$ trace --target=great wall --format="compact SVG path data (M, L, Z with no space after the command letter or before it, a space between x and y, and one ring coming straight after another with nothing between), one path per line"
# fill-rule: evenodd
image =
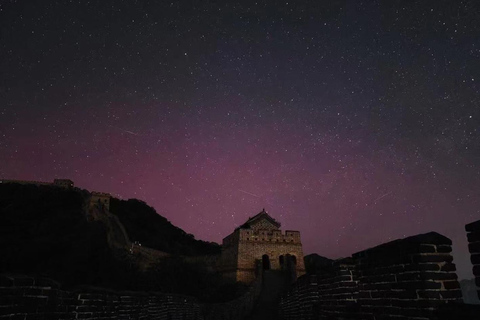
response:
M330 270L316 275L305 273L299 231L279 231L280 225L263 210L224 239L222 249L222 258L215 261L227 279L244 281L250 283L250 289L242 296L229 302L213 304L201 303L192 297L158 292L124 292L91 287L66 290L57 282L47 278L7 274L0 275L0 319L199 319L258 319L259 311L264 307L262 300L273 286L262 279L274 279L274 274L290 273L287 288L275 305L275 316L270 318L263 315L262 319L306 320L315 319L364 319L369 320L392 319L432 320L455 319L480 319L480 305L464 304L452 255L451 240L435 232L413 236L383 244L370 249L355 253L350 257L334 261ZM478 293L480 299L480 220L465 226ZM108 212L110 195L105 193L92 193L86 208L90 219L114 219ZM165 253L130 243L123 229L111 241L137 254L146 256L152 261L166 257ZM66 179L49 184L64 188L73 188L73 181ZM26 181L24 183L47 183ZM112 225L120 224L116 219Z

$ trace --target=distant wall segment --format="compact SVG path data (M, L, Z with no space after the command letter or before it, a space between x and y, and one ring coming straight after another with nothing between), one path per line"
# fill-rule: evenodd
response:
M74 187L74 183L72 180L68 179L56 179L52 182L39 181L27 180L18 180L0 179L0 184L8 184L12 183L26 185L35 185L40 186L38 185L56 186L64 188L72 188Z
M92 191L91 194L89 204L89 208L91 209L95 207L96 207L101 210L105 210L109 211L110 207L110 203L111 195L108 193Z

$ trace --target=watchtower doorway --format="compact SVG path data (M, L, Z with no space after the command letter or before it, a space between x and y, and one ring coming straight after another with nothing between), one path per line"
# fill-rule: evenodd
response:
M269 256L265 254L265 255L262 256L262 262L263 270L270 270L271 266L270 268L270 261Z

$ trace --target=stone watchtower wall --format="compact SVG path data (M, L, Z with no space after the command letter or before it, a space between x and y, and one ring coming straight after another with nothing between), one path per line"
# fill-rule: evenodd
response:
M386 243L377 247L356 253L352 257L336 261L332 267L332 271L314 276L307 275L299 279L286 295L282 299L280 306L283 319L351 319L440 319L438 310L446 305L456 305L461 302L462 296L451 254L451 241L442 235L432 232Z
M272 270L287 270L289 263L293 264L297 272L297 276L302 276L305 272L305 268L303 258L303 252L299 231L286 231L283 235L281 230L256 229L258 230L239 229L238 231L239 243L238 241L237 281L250 282L254 280L255 261L259 260L262 261L264 254L268 256L269 263Z
M231 281L237 281L237 265L238 259L239 237L239 232L235 232L224 238L222 244L222 249L221 266L220 268L223 274L224 278Z
M469 244L469 251L471 254L471 261L473 265L473 273L475 277L475 282L478 290L477 292L480 299L480 220L477 221L469 224L468 223L465 227Z
M263 269L283 270L291 272L293 279L304 274L305 270L300 232L296 231L288 231L283 232L279 229L280 223L271 218L264 210L248 220L245 224L238 228L231 234L224 239L222 245L222 253L221 270L226 278L235 281L241 281L247 283L251 283L257 276L256 272L257 262L262 263Z

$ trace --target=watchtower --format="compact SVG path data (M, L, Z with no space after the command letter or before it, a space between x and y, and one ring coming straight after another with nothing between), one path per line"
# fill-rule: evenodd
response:
M98 192L92 191L91 194L89 205L89 209L91 209L95 207L102 210L106 209L108 211L110 208L110 201L111 195L108 193Z
M290 231L288 230L283 233L280 229L281 225L274 219L263 209L260 213L250 218L243 224L239 227L235 229L233 233L224 238L222 244L222 271L225 277L234 281L241 281L247 283L252 282L255 278L255 269L257 261L261 262L264 270L292 270L298 276L305 274L302 246L299 231Z

